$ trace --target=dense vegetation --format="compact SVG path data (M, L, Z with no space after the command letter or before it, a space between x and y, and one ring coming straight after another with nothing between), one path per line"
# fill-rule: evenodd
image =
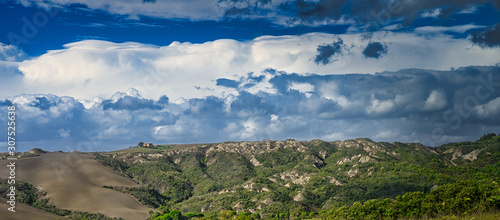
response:
M368 139L359 139L340 142L327 142L315 140L309 142L285 141L271 141L240 143L228 142L181 149L166 150L156 156L146 152L97 154L96 158L103 163L146 187L137 198L158 198L158 194L164 197L156 202L143 202L152 207L160 207L164 211L152 213L152 219L187 219L191 218L208 219L305 219L315 218L330 219L385 219L475 215L479 213L500 211L500 137L493 134L488 134L473 142L453 143L434 148L427 147L420 144L388 143L376 143ZM264 145L268 150L254 150Z

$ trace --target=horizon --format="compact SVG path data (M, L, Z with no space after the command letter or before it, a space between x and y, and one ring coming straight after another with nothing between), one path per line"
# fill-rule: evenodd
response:
M48 151L90 149L109 152L145 139L153 143L218 143L226 141L251 141L296 139L333 141L365 137L378 142L420 143L433 147L449 143L478 140L485 133L500 133L500 4L496 1L421 1L417 3L405 1L309 1L285 0L281 1L227 0L199 1L192 3L169 1L76 1L0 0L0 18L3 22L0 29L0 116L1 130L8 133L8 106L16 106L16 151L25 152L33 148L40 148ZM5 135L0 138L0 151L8 150L9 140Z
M213 143L191 143L171 144L173 143L166 144L162 143L142 142L145 143L151 143L155 145L164 146L172 146L174 147L180 145L193 145L197 147L204 145L215 145L230 142L240 143L245 142L263 142L268 140L271 141L280 141L285 142L289 140L300 142L310 142L314 140L318 140L325 141L320 139L302 140L296 140L292 138L281 140L275 140L267 139L251 141L228 141ZM83 149L73 149L72 151L56 150L47 150L43 148L35 147L30 149L26 151L20 152L18 153L26 153L30 151L35 149L39 149L48 152L63 152L67 153L74 152L93 153L106 152L111 152L129 149L135 148L139 148L139 145L130 146L126 147L110 149L106 151L92 151L93 149L86 151ZM376 141L366 137L359 137L357 138L340 140L326 141L325 142L333 143L338 141L341 142L352 140L367 139L375 143L382 143L386 142L391 144L398 143L398 141L388 142L390 141ZM452 142L443 144L436 146L431 146L425 145L423 146L431 148L435 148L461 143L468 142L472 143L480 140L478 138L474 140L467 140L459 142ZM423 144L418 142L399 142L405 144ZM0 154L5 153L10 153L7 151L0 151ZM143 148L150 148L148 147L140 147ZM497 134L493 133L487 133L490 134ZM500 133L497 135L500 136ZM485 135L485 134L480 137Z

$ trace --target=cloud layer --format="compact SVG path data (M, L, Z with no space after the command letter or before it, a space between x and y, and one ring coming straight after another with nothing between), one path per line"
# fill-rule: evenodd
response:
M97 40L88 40L67 44L64 49L49 51L41 56L17 61L10 56L0 65L15 83L2 88L2 99L24 93L50 93L61 96L67 95L79 99L92 100L96 97L107 97L118 91L125 91L130 88L136 88L144 97L156 99L165 94L173 101L180 99L203 98L210 95L221 97L237 94L234 88L240 84L234 82L250 73L255 73L255 77L264 77L260 72L268 68L302 75L313 74L324 75L329 74L372 73L410 68L445 70L456 67L472 65L496 65L500 56L500 50L496 48L476 46L466 39L457 39L450 35L439 33L430 34L377 32L372 34L371 40L367 40L362 34L352 34L336 35L320 33L313 33L297 36L263 36L247 41L240 41L224 39L197 44L174 42L167 46L150 45L131 42L119 43ZM254 82L260 86L249 92L268 91L270 87L260 82Z
M95 0L34 0L30 1L24 0L17 1L26 6L35 5L42 7L67 7L71 5L84 6L93 10L102 10L114 14L123 15L133 19L138 19L142 16L170 19L205 20L221 20L235 17L249 19L266 19L274 23L287 26L302 25L315 25L347 23L359 23L370 24L372 28L380 29L393 21L404 20L405 25L422 16L444 18L448 17L454 13L470 10L474 7L490 3L497 7L500 6L497 0L466 0L458 1L446 0L442 1L426 0L417 1L405 0L319 0L315 1L293 0L280 0L276 1L260 0L215 0L177 1L173 0L155 1L141 1L125 0L106 2Z
M94 151L115 149L133 145L140 141L163 143L217 142L231 140L253 140L294 138L300 140L319 138L327 140L367 137L380 141L422 142L431 146L454 141L475 139L484 133L500 129L500 66L476 66L447 71L435 71L415 69L378 73L374 75L360 74L334 75L302 75L268 69L261 72L261 77L249 74L230 83L235 93L224 97L209 96L202 98L186 99L182 102L172 102L165 95L158 99L143 98L137 90L132 89L86 103L71 97L47 94L27 95L18 95L3 103L7 105L11 102L17 106L20 149L27 150L35 143L45 148ZM255 92L256 87L265 87L269 90ZM223 83L217 87L227 88L227 83Z

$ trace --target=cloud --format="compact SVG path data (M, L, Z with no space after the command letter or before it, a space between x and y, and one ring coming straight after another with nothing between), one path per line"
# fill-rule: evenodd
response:
M445 71L410 69L372 74L304 75L266 69L260 72L264 77L254 80L256 72L234 80L239 86L233 89L236 93L226 96L209 96L172 102L167 95L162 95L159 99L145 98L138 90L132 89L96 99L90 106L73 97L44 94L19 95L1 101L2 105L15 104L17 108L20 150L28 150L33 147L42 147L50 150L65 149L76 150L78 145L85 150L110 150L134 145L138 142L147 140L156 143L201 143L237 140L288 139L306 140L320 138L328 140L368 137L378 141L422 142L431 145L443 144L451 141L470 140L499 128L500 101L500 66L471 66ZM261 84L265 84L273 90L253 92ZM437 130L443 130L443 134L437 137L432 133ZM0 114L6 113L6 108L0 108ZM0 118L0 123L6 123L5 118ZM227 88L221 84L217 87Z
M1 42L0 43L0 61L7 61L12 62L21 61L27 58L27 56L22 50L17 47L13 45L7 45Z
M237 81L224 78L221 78L216 80L216 85L218 86L222 86L230 88L236 88L240 85L239 84Z
M460 33L462 34L474 29L482 29L486 27L487 26L482 25L468 24L464 25L460 25L448 27L444 26L424 26L415 28L414 31L420 33L434 34L439 33Z
M499 114L500 116L500 97L492 100L487 103L480 105L476 106L476 114L483 118L489 118L498 117Z
M372 99L371 104L366 110L368 114L383 114L388 113L394 110L395 104L396 103L392 100L380 100L373 98Z
M423 109L426 110L432 111L433 110L437 110L441 109L445 107L447 103L446 95L442 92L437 90L433 90L429 95L424 104Z
M437 1L430 0L412 1L364 0L319 0L315 1L295 0L282 0L278 1L260 0L198 0L189 2L170 0L161 1L147 0L139 1L125 0L109 2L105 2L94 0L75 0L71 1L57 0L46 0L24 1L17 1L26 6L37 5L42 8L55 7L69 7L76 4L80 4L91 10L100 10L138 20L143 16L167 19L206 20L223 20L229 18L258 19L265 19L276 24L288 26L303 25L348 24L359 23L362 27L366 24L372 28L379 29L384 26L404 20L407 25L420 16L446 18L455 13L474 13L474 7L490 3L498 7L499 3L494 0L483 0L477 1L469 0L455 1L451 0Z
M387 53L387 46L386 46L379 42L370 42L366 47L363 53L366 58L373 58L377 59L382 55Z
M315 1L293 0L286 1L275 1L265 4L259 4L254 1L219 1L225 3L218 5L220 10L226 11L225 16L259 18L265 17L281 25L310 25L339 24L349 24L362 27L372 30L378 30L394 23L401 23L405 25L411 24L414 20L420 17L430 17L440 19L444 19L452 16L455 12L460 13L468 12L472 13L474 7L491 3L496 6L500 6L497 1L492 0L472 1L474 0L454 1L450 0L440 1L425 0L416 2L412 1L365 0L321 0Z
M346 47L342 39L338 38L337 40L330 44L324 45L319 45L317 48L317 54L314 61L318 64L320 64L320 63L324 65L328 64L333 61L331 60L332 56L337 55L342 55L343 51Z
M163 108L163 106L151 100L145 99L140 97L139 92L135 89L130 89L125 93L117 93L111 97L113 99L101 101L101 103L103 110L113 109L116 110L131 110L150 109L154 109L158 110ZM159 102L163 103L168 102L168 97L162 96Z
M146 16L159 18L176 19L199 20L216 20L219 16L214 1L197 0L188 2L169 0L164 1L146 0L139 1L129 0L124 0L109 2L105 2L94 0L75 0L71 1L59 0L48 0L50 1L39 0L27 1L19 0L19 2L26 6L36 5L43 8L52 7L69 7L76 4L79 4L92 10L101 10L112 14L123 15L133 19L138 19L142 16Z
M269 69L302 75L313 73L318 75L360 73L373 73L385 71L395 71L406 68L445 70L455 67L471 65L496 65L500 56L499 48L480 47L472 45L469 40L456 38L446 34L431 34L373 32L371 42L384 42L387 53L377 50L381 55L376 59L366 59L366 40L362 34L350 34L336 35L321 33L312 33L296 36L263 36L247 41L239 41L223 39L198 44L174 42L166 46L151 45L131 42L117 43L100 40L85 40L64 45L63 49L49 51L39 57L29 58L20 62L11 62L2 74L0 84L0 98L4 99L19 94L49 93L61 96L67 95L82 100L92 100L96 97L105 97L113 95L117 91L125 91L131 88L137 89L145 98L157 100L161 95L167 95L172 102L182 99L201 98L208 96L223 97L236 94L236 85L233 81L243 77L248 81L237 86L245 86L251 88L250 93L274 90L262 70ZM253 77L245 77L251 72ZM287 86L281 88L288 90Z
M484 31L476 32L471 34L470 40L474 43L482 47L500 47L500 23L490 27Z
M71 131L68 129L60 129L56 132L58 132L58 137L65 138L70 137L70 135Z
M105 100L103 103L103 110L111 109L118 110L122 109L133 110L137 110L146 108L153 109L160 109L163 107L161 106L156 104L152 101L151 100L143 99L127 96L123 98L121 98L115 102L114 102L110 100Z

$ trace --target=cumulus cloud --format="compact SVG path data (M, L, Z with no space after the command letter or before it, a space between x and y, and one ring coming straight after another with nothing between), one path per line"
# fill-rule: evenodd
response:
M437 90L433 90L429 95L424 104L423 107L424 110L437 110L441 109L445 107L447 103L446 95L442 92Z
M171 102L166 94L157 99L143 97L139 91L132 89L94 100L90 106L72 97L47 94L19 95L1 101L3 105L15 104L18 109L20 150L27 150L34 145L54 150L74 146L83 146L84 150L110 150L134 145L140 141L149 141L157 143L179 143L208 142L294 138L300 140L320 138L330 141L349 138L368 137L378 141L422 142L431 145L476 138L487 132L499 128L500 101L500 66L472 66L446 71L412 69L372 74L319 75L315 74L303 75L267 69L260 72L264 77L255 77L256 72L233 80L238 85L234 94L219 97L213 96L185 99L181 102ZM273 88L272 91L249 92L263 83ZM437 128L444 133L437 137L432 134ZM5 123L6 118L0 118L0 123ZM0 112L6 112L5 108L1 108Z
M386 54L374 45L367 51L365 38L360 34L335 35L320 33L312 33L296 36L262 36L249 41L219 40L198 44L174 42L166 46L150 45L130 42L120 43L98 40L88 40L67 44L62 49L49 51L41 56L14 63L15 67L6 73L14 78L0 88L3 98L22 93L51 93L57 95L67 95L79 99L92 100L96 97L110 96L117 91L125 91L130 88L136 88L145 98L156 99L165 94L174 102L180 99L202 98L209 95L223 97L236 94L237 85L236 81L252 72L252 77L247 77L247 86L254 84L248 92L271 91L275 89L268 84L267 75L261 72L265 69L270 69L303 75L312 73L320 75L330 74L373 73L384 71L395 71L405 68L415 68L443 70L466 65L496 65L500 56L498 48L487 48L474 46L466 39L458 39L446 34L428 35L423 34L374 32L372 36L373 42L384 42ZM378 59L366 59L366 55L379 55ZM16 82L15 86L10 82Z
M499 114L500 116L500 97L492 100L487 103L480 105L476 106L476 112L479 116L483 118L487 118L498 117Z
M17 47L13 45L7 45L1 42L0 43L0 61L5 61L16 62L21 61L27 58L27 56L22 50Z

